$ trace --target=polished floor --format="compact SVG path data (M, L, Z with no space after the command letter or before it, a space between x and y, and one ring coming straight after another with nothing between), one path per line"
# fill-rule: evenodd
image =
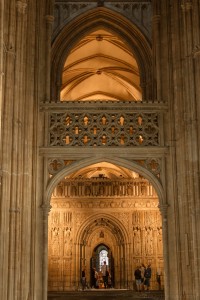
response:
M164 293L161 291L138 292L129 290L118 290L114 289L104 290L97 290L93 289L95 290L76 291L72 292L73 291L65 292L50 292L48 296L48 300L117 300L115 299L124 300L138 300L142 299L153 300L164 300Z

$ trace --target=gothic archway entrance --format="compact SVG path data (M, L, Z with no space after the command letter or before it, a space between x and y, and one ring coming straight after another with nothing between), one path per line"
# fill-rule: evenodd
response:
M116 288L133 288L133 270L139 264L146 264L151 263L153 271L152 282L152 288L157 288L156 283L156 271L158 267L162 269L163 275L162 230L162 225L161 216L158 207L158 197L156 191L147 179L137 173L107 162L101 162L85 167L67 175L60 181L54 190L51 200L52 208L49 217L49 227L48 231L49 241L49 290L57 291L80 288L80 280L82 267L86 268L88 286L91 286L91 268L95 266L97 270L101 271L99 256L102 250L107 251L108 265L111 269L113 282Z
M106 263L108 274L109 272L108 288L115 287L115 270L113 254L110 248L106 245L102 243L95 247L95 248L92 255L91 262L91 268L95 268L98 274L96 285L96 288L101 288L105 286L103 286L102 271L102 266L104 265L104 261ZM102 230L99 235L100 238L104 238L104 234L103 230Z

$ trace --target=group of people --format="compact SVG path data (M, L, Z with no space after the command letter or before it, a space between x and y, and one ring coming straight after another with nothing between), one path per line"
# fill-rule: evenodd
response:
M93 267L91 271L91 288L99 288L100 283L100 279L101 277L102 275L103 285L103 286L106 290L106 288L111 288L112 286L111 275L108 267L106 264L106 262L105 261L101 268L101 272L101 276L100 276L96 269L96 268ZM88 288L86 280L86 272L83 268L81 277L82 276L81 280L82 286L82 290L85 290L87 286L87 288Z
M150 281L152 273L151 267L150 263L146 268L144 264L140 265L142 266L137 266L137 267L134 273L136 286L137 287L137 291L140 291L145 290L149 291L150 285Z
M152 274L151 264L147 264L147 268L143 263L141 266L137 266L137 267L134 272L135 281L137 290L138 291L140 292L145 290L149 292L150 286L150 282ZM105 289L111 287L112 287L111 279L111 275L105 261L101 268L101 272L103 283L103 285ZM91 288L99 288L99 274L96 269L96 268L93 267L91 271ZM87 286L85 269L83 269L82 272L82 290L85 290L86 286ZM156 274L156 278L159 288L160 291L161 287L161 272L159 268Z
M149 264L146 268L144 264L140 265L142 266L137 266L134 273L135 279L136 287L139 292L143 290L149 291L150 287L150 282L152 274L151 265ZM159 267L156 274L156 280L158 284L159 290L161 290L161 271Z

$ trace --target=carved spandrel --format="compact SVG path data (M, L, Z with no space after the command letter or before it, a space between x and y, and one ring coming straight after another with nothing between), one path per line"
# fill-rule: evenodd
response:
M80 2L75 2L71 1L70 3L65 3L67 2L60 0L62 1L55 1L54 12L55 22L54 20L53 34L53 38L55 38L56 34L71 20L78 15L96 6L96 3L84 2L86 3Z
M48 162L48 171L50 175L53 175L57 173L63 168L68 165L74 162L75 161L71 160L58 159L52 158L54 159L49 159Z
M55 22L54 20L53 38L55 38L56 34L70 21L75 17L86 11L96 7L103 6L115 11L116 11L125 16L140 28L141 31L145 34L151 39L152 24L151 19L152 21L152 10L151 1L143 1L142 3L139 1L125 2L127 1L105 1L81 2L74 2L67 3L61 0L62 1L55 1L54 12Z
M143 1L142 3L139 1L134 1L130 2L122 1L114 2L105 2L105 7L107 7L111 9L121 13L123 15L124 15L140 28L141 31L145 34L151 39L152 23L152 8L151 1Z

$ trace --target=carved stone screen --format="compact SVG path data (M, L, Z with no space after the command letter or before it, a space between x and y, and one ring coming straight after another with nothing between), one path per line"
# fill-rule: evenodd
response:
M114 260L115 287L119 288L123 285L131 289L133 288L133 272L137 265L146 264L151 264L152 270L151 289L158 289L156 278L156 271L161 268L162 276L162 286L163 284L163 265L162 232L161 216L158 207L158 199L154 189L148 181L142 178L138 178L133 180L113 180L98 178L97 179L85 180L83 179L65 180L60 183L54 191L51 201L52 208L49 217L49 290L55 290L60 291L70 289L76 289L80 288L80 275L81 269L84 265L86 268L88 282L90 282L91 257L96 246L103 244L111 249ZM124 272L123 279L119 276L120 272Z

